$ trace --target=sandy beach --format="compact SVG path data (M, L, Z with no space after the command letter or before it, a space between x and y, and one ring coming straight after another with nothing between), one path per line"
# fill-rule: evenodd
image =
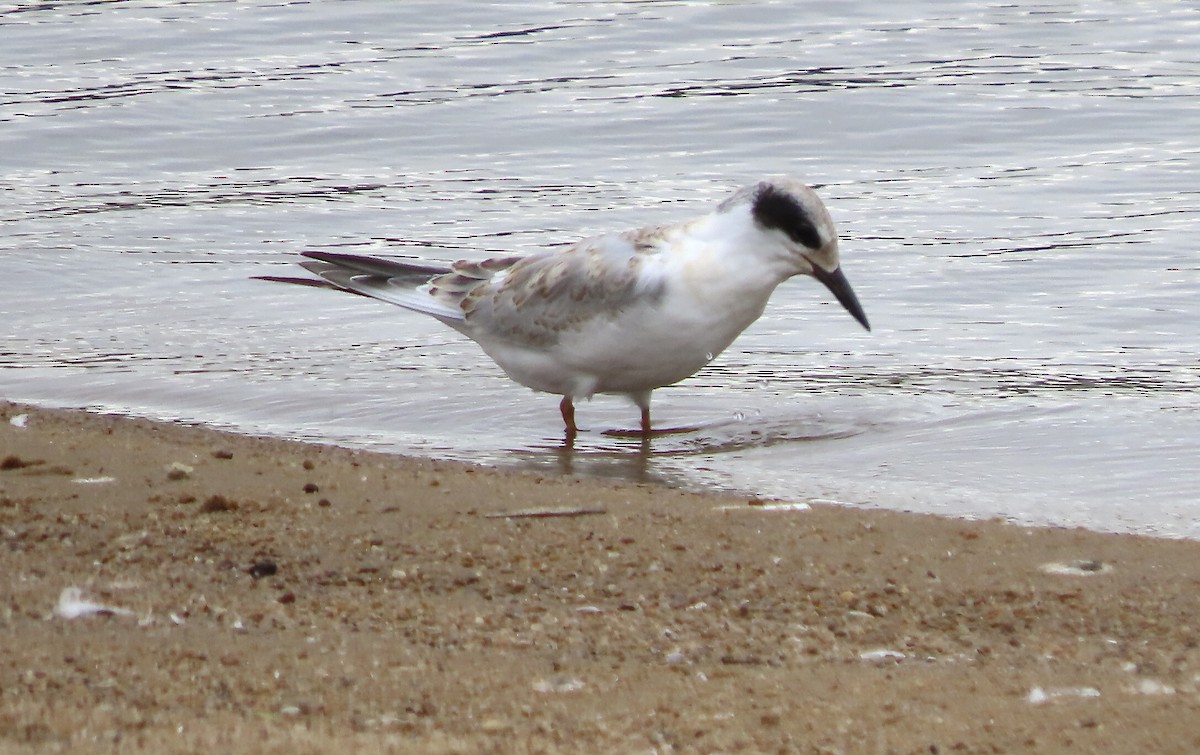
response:
M130 751L256 753L397 752L791 752L842 753L1194 752L1200 749L1200 648L1200 544L776 501L571 478L557 478L217 432L210 429L0 403L0 635L0 752L17 753Z

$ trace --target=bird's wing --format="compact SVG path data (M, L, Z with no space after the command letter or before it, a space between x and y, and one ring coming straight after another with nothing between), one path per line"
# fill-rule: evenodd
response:
M471 285L466 281L457 303L470 327L516 343L540 346L556 343L562 334L579 328L595 318L614 318L636 302L654 300L663 295L663 279L652 270L653 261L663 248L660 229L608 235L587 240L560 251L551 251L515 259L496 272L483 285ZM453 274L434 279L430 285L437 287ZM461 272L460 263L455 264L455 273Z
M431 315L461 330L484 333L525 345L545 345L557 342L561 334L598 317L615 317L633 302L662 296L662 277L646 271L652 259L662 251L663 229L654 228L593 238L559 251L435 265L328 252L304 252L302 266L320 277L321 281L267 276L268 280L330 287L366 296Z
M461 321L464 317L463 311L430 295L427 285L431 279L450 273L452 267L390 260L354 255L320 252L304 252L303 256L310 258L301 265L336 288L363 295L434 316L442 320Z

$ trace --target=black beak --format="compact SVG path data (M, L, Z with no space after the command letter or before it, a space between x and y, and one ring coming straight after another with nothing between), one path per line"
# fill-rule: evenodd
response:
M814 263L812 276L826 286L849 313L866 329L870 332L870 326L867 318L854 292L840 267L830 272L824 270Z

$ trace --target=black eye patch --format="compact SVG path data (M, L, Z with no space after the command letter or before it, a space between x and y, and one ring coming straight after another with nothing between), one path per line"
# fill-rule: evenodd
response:
M764 228L781 230L793 240L807 247L815 250L820 248L822 244L820 235L810 216L792 195L778 189L770 184L762 184L755 196L752 207L752 213L756 222Z

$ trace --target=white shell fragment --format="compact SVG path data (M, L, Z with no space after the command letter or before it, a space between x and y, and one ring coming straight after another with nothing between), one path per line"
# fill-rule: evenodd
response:
M84 599L82 591L79 587L66 587L60 594L54 613L58 618L71 619L100 615L109 615L130 616L134 614L132 610L97 603Z
M181 480L190 478L194 471L193 467L181 462L175 461L166 467L166 475L169 480Z
M1175 688L1156 679L1148 678L1141 680L1129 690L1136 694L1155 696L1162 695L1172 695L1176 693Z
M1102 695L1097 688L1083 686L1077 687L1043 688L1038 686L1031 689L1024 699L1031 704L1043 704L1055 699L1071 697L1086 698L1097 698Z
M583 689L585 685L582 680L575 678L558 678L554 679L542 679L534 682L533 687L534 691L541 693L569 693L576 692Z
M1068 576L1092 576L1111 572L1113 567L1109 564L1093 559L1079 559L1074 561L1064 562L1051 562L1043 564L1039 567L1041 571L1048 574Z

